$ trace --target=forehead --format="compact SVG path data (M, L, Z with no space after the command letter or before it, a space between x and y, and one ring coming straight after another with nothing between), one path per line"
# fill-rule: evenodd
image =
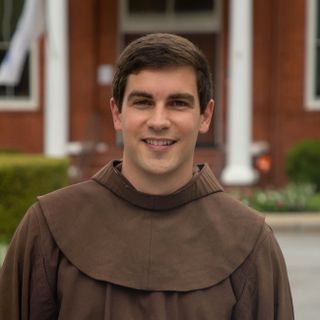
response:
M187 66L181 66L177 67L173 67L158 69L144 69L136 73L133 73L128 76L125 92L125 97L129 94L134 90L141 90L149 92L155 94L169 94L173 92L187 92L194 95L197 95L197 83L196 74L195 70L191 67Z

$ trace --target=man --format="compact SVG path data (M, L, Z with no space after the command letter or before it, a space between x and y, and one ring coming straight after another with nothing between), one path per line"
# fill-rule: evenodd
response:
M262 217L225 194L207 165L192 165L198 133L205 133L209 128L214 106L208 65L202 53L186 39L171 34L150 34L131 43L120 56L113 84L113 97L110 104L115 129L123 132L123 161L113 161L88 181L62 189L42 197L28 212L16 231L0 276L0 319L114 319L118 320L161 319L187 320L206 319L293 319L292 303L285 264L281 252L272 232Z

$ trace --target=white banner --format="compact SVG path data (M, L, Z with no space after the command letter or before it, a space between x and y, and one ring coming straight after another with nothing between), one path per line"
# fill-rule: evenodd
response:
M11 41L10 46L0 66L0 85L16 86L19 83L24 64L27 54L35 40L44 32L45 26L45 15L44 0L25 0L25 1L21 16L18 22L17 27Z

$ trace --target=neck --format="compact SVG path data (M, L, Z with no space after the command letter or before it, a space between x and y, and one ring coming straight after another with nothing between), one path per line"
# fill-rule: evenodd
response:
M130 170L123 162L122 169L122 173L125 178L133 185L135 189L141 192L154 195L167 195L173 193L181 188L185 185L191 180L193 173L193 168L191 167L187 175L184 171L182 175L178 172L169 173L165 174L151 174L147 172L139 173L135 170Z

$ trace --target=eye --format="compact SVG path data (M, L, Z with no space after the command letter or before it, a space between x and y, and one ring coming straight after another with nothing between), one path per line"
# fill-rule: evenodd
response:
M188 101L179 99L180 100L176 99L178 100L173 100L169 102L169 105L176 108L180 109L181 108L185 108L190 106L190 103Z
M147 108L153 105L153 102L151 100L147 99L136 99L138 100L134 100L132 104L134 104L132 105L138 108Z

